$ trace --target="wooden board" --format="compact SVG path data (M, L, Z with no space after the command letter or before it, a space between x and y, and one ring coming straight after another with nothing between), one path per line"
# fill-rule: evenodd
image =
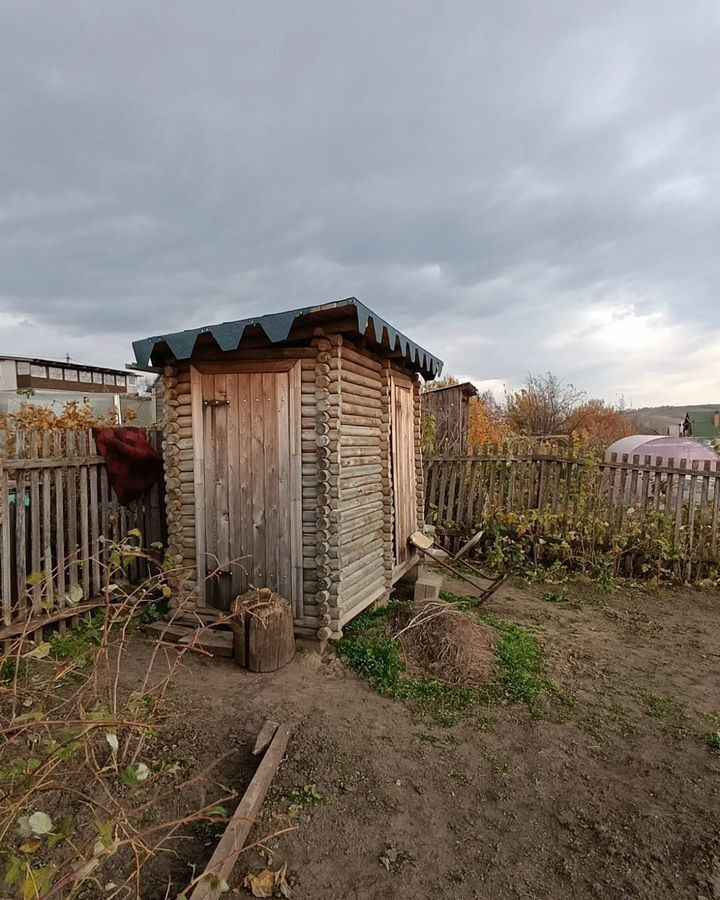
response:
M192 900L218 900L221 894L218 884L229 879L248 835L274 776L281 762L286 749L290 731L289 724L280 724L275 729L273 737L261 762L215 850L203 874L192 891Z

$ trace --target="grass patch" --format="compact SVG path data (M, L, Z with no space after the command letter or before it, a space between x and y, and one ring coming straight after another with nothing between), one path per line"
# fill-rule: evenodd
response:
M655 718L667 718L679 711L680 707L680 703L676 698L669 696L658 695L650 693L643 694L643 701L647 714Z
M363 613L347 626L344 637L336 643L336 652L354 669L367 677L373 688L383 695L399 700L416 702L443 726L453 726L463 714L479 703L490 704L526 703L534 715L540 715L540 698L549 686L543 672L541 648L536 638L523 628L495 617L477 615L477 601L442 592L442 599L473 615L499 632L495 655L497 678L482 689L464 688L431 678L414 678L406 676L401 642L388 634L388 621L405 602L396 602Z
M475 727L478 732L483 733L488 733L494 731L496 725L496 721L494 717L483 715L477 717L475 723Z
M542 653L538 640L522 627L504 621L492 616L484 616L483 621L500 631L500 639L496 649L496 659L499 675L496 687L501 693L500 700L509 703L524 702L533 708L546 685L542 669Z
M704 734L702 739L707 749L715 753L720 754L720 732L713 732Z

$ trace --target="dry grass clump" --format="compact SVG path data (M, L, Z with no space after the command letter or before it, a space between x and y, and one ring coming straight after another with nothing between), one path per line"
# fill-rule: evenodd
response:
M451 684L464 687L480 687L492 679L495 671L495 653L498 637L496 629L472 618L445 601L438 600L420 603L398 610L394 622L398 630L395 636L401 643L410 667L414 667L426 674Z

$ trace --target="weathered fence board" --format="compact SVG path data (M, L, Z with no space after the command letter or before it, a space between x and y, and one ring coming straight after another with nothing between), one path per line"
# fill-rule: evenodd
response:
M90 602L102 592L110 543L124 539L134 528L141 532L144 545L165 541L164 502L164 485L159 483L128 508L120 507L111 489L104 460L97 452L92 432L31 431L27 433L17 429L12 435L0 430L0 604L4 629L26 622L28 634L40 629L53 614L61 614L68 604L68 594L79 585L82 589L83 604ZM143 565L133 561L128 576L137 579L145 576ZM150 431L150 442L159 447L159 435Z
M427 463L426 521L435 525L442 539L452 547L482 527L488 519L501 514L534 514L535 521L548 516L556 533L575 531L579 522L592 529L597 541L612 546L614 538L633 524L644 538L653 523L662 522L673 548L683 553L683 575L701 577L704 563L720 564L718 537L720 514L720 462L688 465L687 461L614 454L608 462L572 456L570 450L551 453L532 451L514 453L502 444L475 456L433 458Z

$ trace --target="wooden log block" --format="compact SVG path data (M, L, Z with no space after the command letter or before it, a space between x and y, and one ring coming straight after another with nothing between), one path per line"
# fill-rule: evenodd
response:
M291 604L283 598L269 591L251 590L242 595L236 602L231 620L234 638L233 651L237 664L253 672L271 672L283 667L293 658L295 651L293 631L293 614Z

